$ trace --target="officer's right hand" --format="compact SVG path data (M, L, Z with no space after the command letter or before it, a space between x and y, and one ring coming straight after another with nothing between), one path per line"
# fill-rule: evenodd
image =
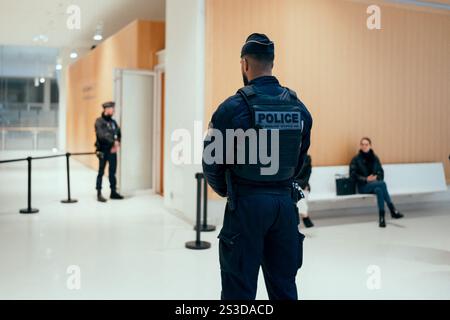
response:
M114 145L111 149L111 153L116 153L118 152L120 147L120 143L119 141L115 141Z

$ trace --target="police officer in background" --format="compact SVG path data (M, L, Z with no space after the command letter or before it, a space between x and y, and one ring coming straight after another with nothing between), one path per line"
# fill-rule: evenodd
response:
M101 194L103 174L107 163L109 164L109 179L111 191L110 198L120 200L124 197L117 192L116 187L117 152L119 151L121 138L121 130L117 123L112 117L114 114L115 102L107 102L102 105L104 110L99 118L98 117L95 123L96 143L97 154L99 159L99 169L96 183L97 195L97 199L100 203L108 201Z
M223 227L219 235L219 249L222 285L222 300L252 300L256 298L258 274L261 266L270 299L294 300L298 299L295 277L303 259L303 235L298 231L299 219L296 206L298 196L293 187L293 182L300 170L310 145L311 115L294 91L282 86L272 74L274 59L274 44L265 34L251 34L241 50L241 67L245 87L222 103L213 115L204 144L203 170L208 183L218 194L228 198L225 213ZM263 163L228 164L228 161L209 163L204 159L209 145L216 140L211 134L213 129L222 133L223 139L224 153L228 152L226 145L232 143L235 152L240 147L236 145L236 139L227 142L226 129L265 129L279 134L279 168L274 175L262 175ZM268 142L268 155L274 151ZM252 148L247 142L244 148Z

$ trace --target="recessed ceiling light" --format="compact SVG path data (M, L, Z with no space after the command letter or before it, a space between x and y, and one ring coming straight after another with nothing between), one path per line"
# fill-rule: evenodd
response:
M44 84L46 80L44 79L46 78L41 77L43 78L40 78L39 82L43 84L43 82Z
M57 69L55 70L62 70L62 65L60 64L56 64L55 68Z
M78 54L74 51L70 53L70 58L75 59L78 57Z
M95 34L93 37L94 40L97 41L101 41L103 38L103 22L101 22L97 25L96 29Z
M100 34L95 34L93 38L95 41L101 41L103 38L104 37Z
M33 39L34 42L43 42L45 43L49 41L48 36L47 36L43 34L40 34L33 37Z

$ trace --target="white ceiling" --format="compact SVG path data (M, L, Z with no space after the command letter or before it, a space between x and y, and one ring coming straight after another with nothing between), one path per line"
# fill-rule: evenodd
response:
M104 39L113 34L135 19L165 20L165 0L0 0L0 45L16 45L37 46L32 37L41 34L48 37L48 42L38 44L42 46L60 48L87 48L96 43L92 38L99 23L103 22ZM81 11L81 30L71 30L66 26L69 15L66 11L70 5L78 5Z

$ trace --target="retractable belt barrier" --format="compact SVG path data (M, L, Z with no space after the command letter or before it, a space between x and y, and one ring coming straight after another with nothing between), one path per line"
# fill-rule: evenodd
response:
M70 183L70 156L95 155L95 152L84 152L82 153L70 153L55 155L35 157L31 157L7 160L0 160L0 164L5 163L10 163L14 162L27 161L28 165L28 180L27 203L27 208L18 211L22 214L33 214L39 212L39 210L35 208L32 208L31 202L32 190L32 160L42 160L46 159L62 157L66 157L67 180L67 184L68 198L60 202L65 203L74 203L78 201L71 198Z
M201 241L201 232L210 232L216 230L216 226L207 224L207 218L208 188L206 180L202 173L198 173L194 176L197 182L196 220L196 224L194 228L196 232L196 240L185 243L186 248L196 250L207 249L211 247L210 243L205 241ZM6 160L0 160L0 164L16 162L27 161L28 174L27 185L27 207L18 211L22 214L34 214L39 212L40 209L32 208L32 160L41 160L62 157L66 157L67 191L67 199L61 200L62 203L68 204L77 202L77 200L71 198L70 169L70 157L73 156L96 155L96 152L73 153L68 153L56 155L35 157L31 157ZM203 223L201 220L201 207L203 207ZM203 194L203 202L202 199L202 192Z

